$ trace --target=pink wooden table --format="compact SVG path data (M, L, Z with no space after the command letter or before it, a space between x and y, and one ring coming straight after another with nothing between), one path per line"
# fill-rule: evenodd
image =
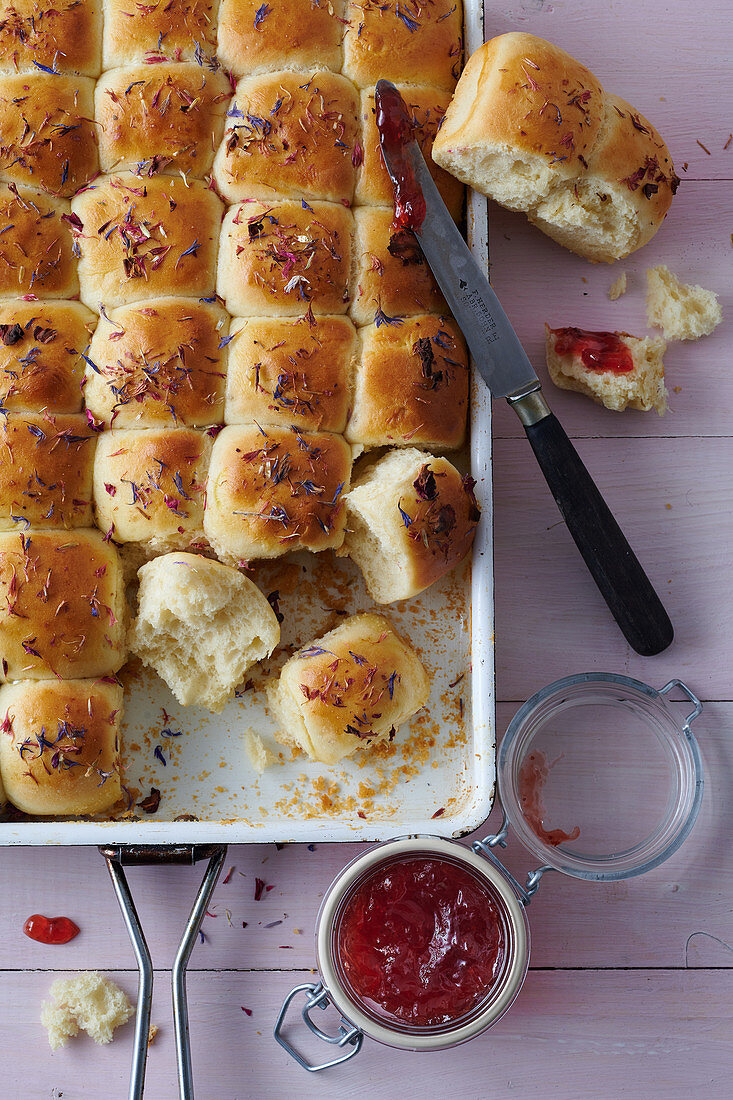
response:
M611 414L573 395L550 393L551 401L667 601L678 639L665 655L647 661L629 651L584 572L511 412L496 406L495 451L498 725L501 734L519 702L557 676L589 669L628 672L659 686L674 674L686 679L707 703L697 729L708 775L701 819L681 852L643 879L600 887L550 876L532 906L533 968L513 1011L483 1038L449 1053L419 1057L368 1044L351 1066L312 1078L292 1063L271 1038L273 1020L286 989L308 978L314 957L312 933L320 896L356 846L231 848L228 861L237 871L217 889L204 943L195 948L189 985L197 1100L291 1097L497 1100L516 1095L571 1100L729 1096L733 1057L731 1006L733 995L733 739L731 544L733 540L733 370L730 320L698 344L671 346L666 359L672 411L661 421L652 414ZM658 262L721 293L725 315L731 317L733 143L725 150L732 124L730 0L648 0L508 0L503 6L487 0L487 35L523 28L553 40L587 62L610 90L623 95L654 121L668 141L683 183L666 224L646 250L616 268L589 266L543 238L519 217L491 209L493 282L534 362L540 364L543 321L644 332L643 269ZM110 1048L97 1048L84 1037L53 1056L38 1022L39 1006L57 970L94 967L113 973L133 997L137 986L133 957L100 855L88 850L0 850L2 1100L116 1100L125 1097L133 1029L128 1026ZM153 1017L161 1032L150 1052L147 1095L163 1100L176 1098L167 970L191 901L192 871L141 869L130 873L159 974ZM84 933L64 950L33 944L20 933L22 921L33 911L78 915ZM629 273L629 293L613 304L605 292L622 267ZM255 874L275 886L259 903L252 901ZM509 849L509 867L526 869L527 856Z

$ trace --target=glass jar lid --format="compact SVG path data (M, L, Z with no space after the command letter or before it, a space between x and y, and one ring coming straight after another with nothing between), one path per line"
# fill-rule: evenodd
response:
M690 832L699 811L703 790L703 772L699 749L690 727L703 705L680 680L672 680L659 691L638 680L610 673L585 673L561 679L537 692L518 710L501 742L498 755L498 787L506 818L522 842L547 867L587 880L615 880L634 876L653 869L672 855ZM677 689L695 708L683 718L669 696Z

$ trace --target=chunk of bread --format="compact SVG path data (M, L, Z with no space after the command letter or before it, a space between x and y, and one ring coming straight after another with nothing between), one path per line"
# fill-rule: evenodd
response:
M595 75L563 50L542 39L523 32L511 32L486 42L472 55L461 77L433 146L433 160L461 180L510 209L525 212L538 227L563 246L595 262L613 262L646 244L660 227L679 183L666 145L654 127L623 99L605 92Z
M551 379L560 388L585 394L612 411L623 411L628 408L644 411L655 409L660 416L666 412L668 395L665 387L663 358L667 344L660 339L634 337L625 332L611 333L592 333L577 329L551 329L546 324L546 360ZM574 334L584 338L597 338L616 337L622 346L621 355L632 365L630 370L605 369L597 364L593 351L584 352L575 346Z
M134 1014L134 1009L124 991L97 971L81 972L71 978L55 980L50 989L51 1001L42 1003L41 1022L48 1032L50 1046L54 1051L67 1044L68 1040L83 1030L98 1044L106 1044L112 1041L114 1030L128 1021Z
M338 627L299 651L284 665L278 678L269 681L266 688L269 707L280 727L277 739L283 743L297 746L314 760L332 765L362 747L393 738L398 727L427 703L430 689L427 673L416 653L394 629L389 619L375 613L362 613L344 620Z
M711 334L722 321L722 311L716 294L696 284L684 284L664 265L647 269L647 316L650 326L661 328L665 338L673 340L695 340Z
M250 728L244 733L246 752L252 768L258 775L262 775L267 768L277 762L277 756L269 749L256 731Z
M139 570L138 612L130 630L129 645L145 664L155 669L182 705L198 705L214 712L221 711L250 667L272 653L280 638L280 628L273 609L255 584L237 570L207 558L187 553L171 553L154 559Z
M342 551L354 560L363 573L369 593L377 603L384 604L411 597L424 590L459 563L470 550L480 513L473 491L473 480L463 476L448 460L412 448L390 451L358 477L347 497L347 530Z

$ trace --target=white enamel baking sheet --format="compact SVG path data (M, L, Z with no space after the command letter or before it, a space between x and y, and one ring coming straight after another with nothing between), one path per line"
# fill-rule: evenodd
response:
M0 822L0 844L165 844L379 840L422 831L452 837L475 829L487 816L492 804L495 773L493 586L490 405L485 388L473 379L470 464L482 513L472 560L416 599L384 609L415 646L429 671L432 685L428 707L402 728L392 745L363 753L332 768L313 763L278 746L272 738L274 726L266 712L262 684L265 674L275 672L291 650L253 672L250 685L218 716L178 705L162 681L135 662L121 674L125 689L125 716L122 735L126 785L131 793L132 812L115 821L29 819ZM252 575L265 592L279 589L283 645L307 643L352 613L372 606L357 570L348 559L303 554L279 563L261 563ZM488 265L487 208L482 196L470 195L468 213L469 244L484 266ZM253 728L280 760L258 777L246 752L244 732ZM467 52L472 52L483 39L483 4L468 1L465 19ZM154 786L162 792L158 812L148 816L136 805ZM175 820L189 814L198 820Z

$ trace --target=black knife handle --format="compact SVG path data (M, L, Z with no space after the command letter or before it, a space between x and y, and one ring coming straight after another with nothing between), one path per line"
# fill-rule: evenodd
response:
M674 635L672 624L656 592L577 452L554 414L550 413L536 422L524 427L540 467L568 528L593 578L624 635L635 651L644 656L653 656L665 650L672 642Z

